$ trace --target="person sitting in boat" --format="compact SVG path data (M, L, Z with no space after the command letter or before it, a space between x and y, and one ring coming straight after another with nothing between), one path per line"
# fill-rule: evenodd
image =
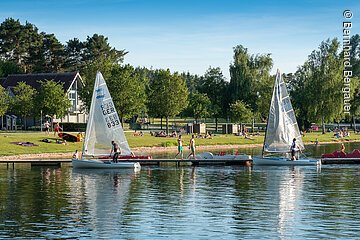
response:
M291 146L290 151L291 149L291 160L295 161L296 160L297 160L296 156L296 152L301 150L297 147L296 140L296 138L294 138L292 143Z
M120 149L118 145L115 141L112 141L111 144L112 144L112 148L110 153L110 157L112 153L114 153L113 158L113 162L116 163L118 162L118 157L120 153Z

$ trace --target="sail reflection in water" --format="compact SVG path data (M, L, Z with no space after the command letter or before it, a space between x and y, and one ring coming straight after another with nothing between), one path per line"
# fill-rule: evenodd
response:
M288 238L292 236L293 232L292 228L296 223L300 219L295 219L299 216L297 214L300 202L302 191L304 174L301 168L290 167L289 172L284 174L278 186L279 186L279 224L278 228L280 236Z
M131 183L137 176L139 172L132 169L73 169L73 188L71 192L77 195L77 198L81 197L81 203L80 207L86 206L88 216L83 216L86 221L90 220L86 227L91 229L95 235L99 235L110 238L119 234L119 230L116 226L125 221L126 212L129 206L129 195L131 188Z

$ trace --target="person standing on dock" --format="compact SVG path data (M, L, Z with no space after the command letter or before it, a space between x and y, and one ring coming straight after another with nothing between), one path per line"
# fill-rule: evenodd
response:
M195 136L193 133L191 140L190 138L190 142L189 147L191 152L190 153L188 156L188 158L192 155L194 160L195 158L196 160L195 147Z
M118 145L115 141L113 141L111 142L112 146L112 150L111 148L110 157L113 152L114 152L113 158L113 162L116 163L118 162L118 157L120 153L120 149Z
M73 155L73 159L78 159L79 157L78 150L76 150Z
M175 156L175 158L180 154L181 154L181 158L183 161L183 144L182 135L179 135L177 142L178 144L178 152Z

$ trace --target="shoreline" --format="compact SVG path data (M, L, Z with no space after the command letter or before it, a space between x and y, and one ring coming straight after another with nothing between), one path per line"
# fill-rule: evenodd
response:
M30 154L12 155L4 156L0 156L0 162L2 161L18 159L22 160L33 159L57 159L72 158L72 152L67 152L63 153L48 153ZM237 145L232 144L230 145L205 145L197 147L198 151L211 150L228 149L232 149L262 147L264 144L245 144ZM133 152L137 153L150 154L177 151L177 146L163 147L159 147L153 146L155 147L142 147L132 148ZM340 143L345 142L343 141L333 141L329 142L319 142L319 145L324 144L329 144ZM350 141L345 141L346 142L360 142L360 140L352 140ZM313 142L306 142L303 144L307 145L314 144Z

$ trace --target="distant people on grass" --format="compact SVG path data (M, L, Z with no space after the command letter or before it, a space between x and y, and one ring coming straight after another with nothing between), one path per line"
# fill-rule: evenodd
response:
M195 135L193 134L191 139L190 140L189 146L190 150L190 153L187 158L190 158L190 156L193 156L193 159L196 159L196 155L195 150L196 146L195 145Z
M178 146L178 152L175 156L175 159L180 153L181 155L181 159L183 159L183 144L182 135L179 135L177 142Z
M80 131L77 135L77 141L80 142L83 140L83 135Z
M62 130L62 129L59 124L60 123L56 123L54 129L54 136L59 134Z
M112 148L110 153L110 157L112 153L114 153L113 158L113 162L116 163L118 162L118 157L121 152L119 147L117 143L114 141L112 141L111 144L112 144Z
M142 131L138 132L137 131L136 129L133 135L136 136L144 136L143 132Z
M338 129L336 128L335 130L334 137L338 138L349 137L350 137L350 132L346 129L348 128L344 128Z
M44 128L45 134L49 135L49 132L50 124L47 120L44 124Z

